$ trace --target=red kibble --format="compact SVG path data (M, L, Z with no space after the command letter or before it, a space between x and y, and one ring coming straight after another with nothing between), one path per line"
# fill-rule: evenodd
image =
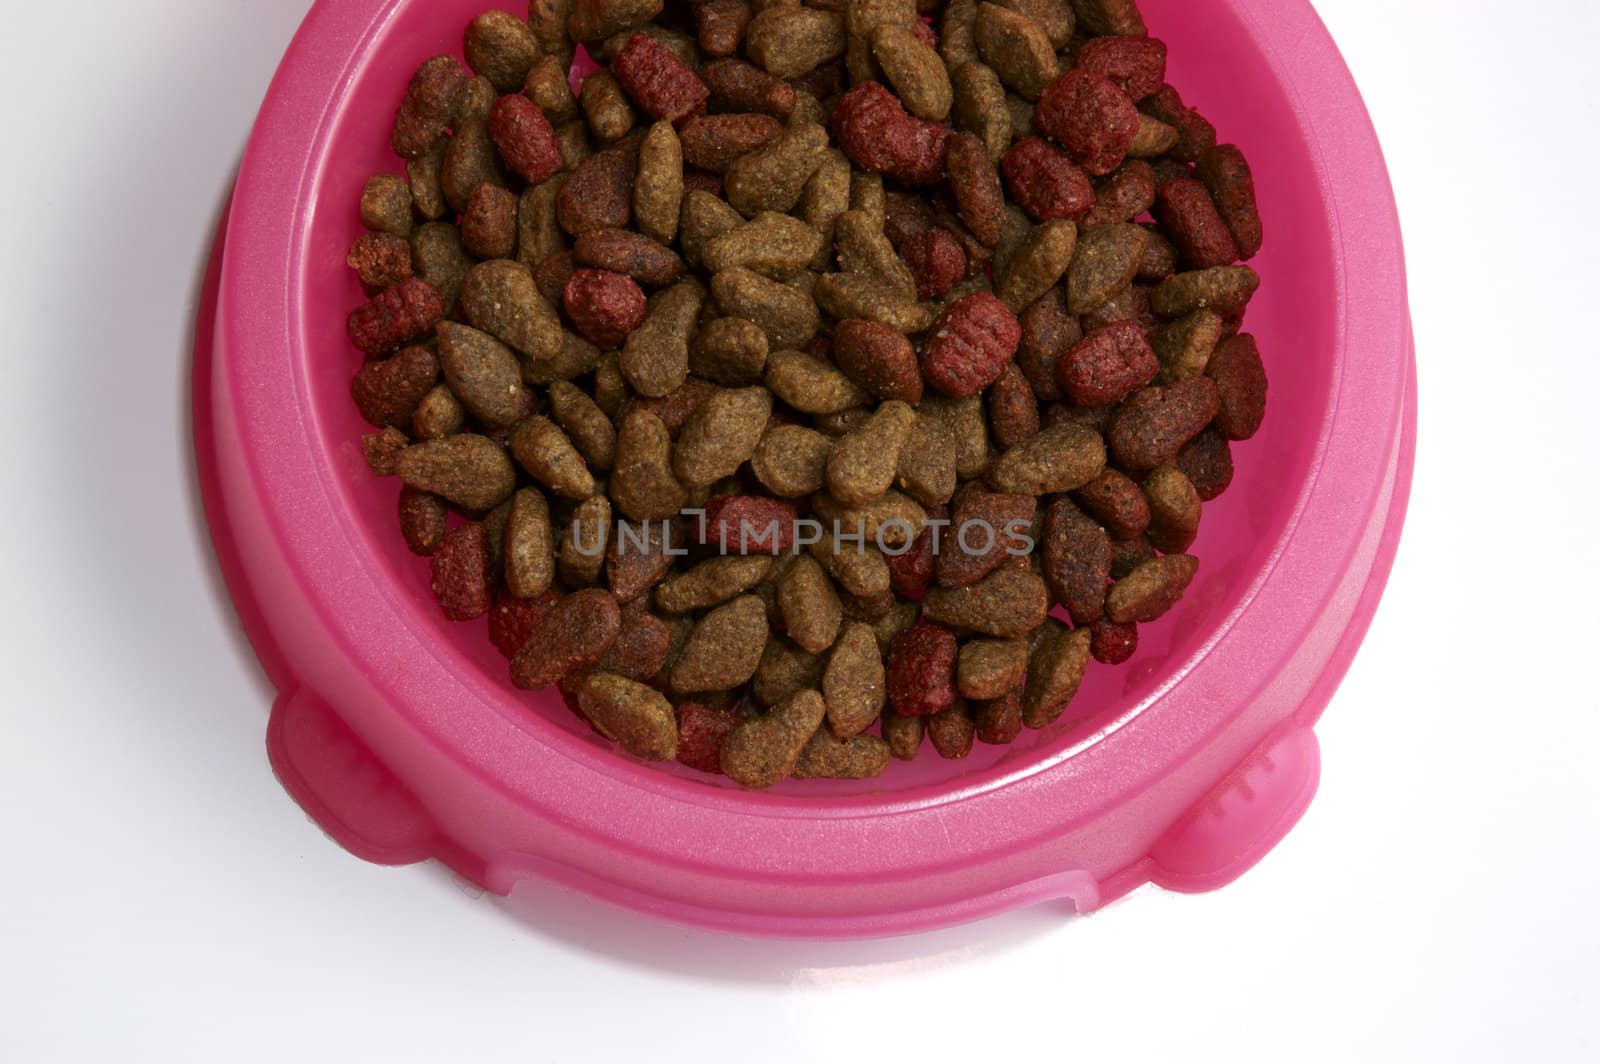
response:
M672 51L649 35L637 32L623 47L611 63L610 71L624 90L652 117L677 122L704 111L709 94L708 88Z
M643 321L647 312L647 302L642 290L631 278L607 270L576 269L563 288L563 307L579 332L592 342L603 348L617 348Z
M829 345L826 337L818 335L808 346L809 353L821 359L833 361L852 381L881 399L896 399L915 406L923 397L923 380L915 351L910 341L900 332L879 322L850 319L838 323L833 345Z
M1214 422L1216 428L1225 440L1241 441L1253 438L1264 420L1268 383L1255 338L1249 334L1240 333L1224 341L1213 355L1205 374L1214 381L1219 401L1219 410Z
M1132 100L1141 100L1158 92L1164 84L1167 58L1167 46L1159 39L1123 36L1105 36L1086 41L1075 53L1076 66L1109 79Z
M438 496L404 485L399 495L397 509L402 535L412 553L421 556L431 556L441 543L448 530L448 504Z
M931 48L937 49L939 44L938 36L930 24L919 19L912 22L911 27L912 31L920 40Z
M950 291L965 275L967 270L967 257L960 241L946 228L934 228L907 238L899 248L900 255L910 268L916 280L918 300L939 299Z
M913 118L889 90L875 82L865 82L854 87L839 100L832 111L832 126L840 147L851 160L864 169L883 174L909 186L928 185L941 180L945 169L945 154L950 131L946 126Z
M700 528L701 542L717 546L724 554L775 554L789 551L794 545L797 514L794 505L783 500L757 496L741 496L715 495L704 504L705 513Z
M438 380L440 369L435 353L427 347L406 347L387 359L365 362L352 381L351 394L363 417L375 427L393 426L404 427L409 425L417 407Z
M1036 221L1080 218L1095 205L1095 192L1087 176L1064 154L1037 137L1030 137L1018 142L1001 159L1001 171L1012 198Z
M1015 354L1021 339L1021 329L1016 317L1003 302L991 294L980 292L963 298L946 309L934 323L923 344L922 367L927 382L944 394L956 398L964 398L978 393L992 383Z
M1133 623L1116 623L1108 621L1100 621L1093 625L1091 632L1090 652L1094 659L1107 665L1119 665L1130 659L1138 649L1137 625Z
M1056 368L1058 383L1073 402L1081 406L1093 406L1120 401L1155 378L1160 370L1160 363L1138 324L1132 321L1119 321L1092 332L1057 361Z
M1187 266L1192 269L1204 269L1232 264L1239 259L1239 249L1205 186L1197 180L1181 178L1168 183L1158 190L1153 214L1167 232Z
M920 619L914 626L898 635L891 646L887 669L887 689L894 711L906 716L930 716L950 707L955 701L954 670L959 648L954 635L945 627Z
M593 666L617 638L621 623L620 609L616 599L609 591L592 588L574 592L564 597L543 617L536 622L511 664L512 682L522 689L538 689L560 680L567 675Z
M377 356L428 336L443 317L444 305L437 291L432 285L417 278L409 278L387 288L350 314L347 320L347 330L352 343L367 356Z
M431 557L432 590L445 615L454 621L466 621L482 615L490 608L491 587L489 573L491 564L486 530L481 523L473 522L459 526L447 533Z
M933 579L937 558L933 544L934 528L931 524L924 527L905 553L898 555L885 555L893 591L903 597L919 600ZM947 509L941 505L929 511L929 522L947 519Z
M488 613L488 628L490 641L508 659L513 658L526 644L533 629L553 608L560 598L560 593L552 589L532 598L520 598L507 594L502 594Z
M1251 169L1237 146L1228 144L1215 147L1202 154L1196 168L1196 175L1207 187L1220 215L1234 237L1241 259L1253 258L1261 249L1263 234Z
M1121 164L1138 131L1139 115L1132 101L1108 78L1089 70L1075 68L1060 76L1045 89L1035 109L1035 127L1062 145L1076 162L1091 174L1097 176L1109 173Z
M708 773L721 775L720 750L723 739L738 724L738 716L730 709L709 707L697 702L686 702L676 708L678 728L677 758L683 765Z
M539 184L561 171L563 162L559 141L550 123L537 105L522 94L502 96L491 109L488 122L489 133L506 164L531 184Z
M795 89L786 82L747 62L733 59L719 59L701 67L700 76L723 110L731 112L762 112L784 120L788 118L795 104Z
M1178 142L1169 154L1173 159L1186 163L1194 163L1217 144L1217 134L1213 125L1196 111L1186 106L1177 91L1169 85L1163 85L1160 90L1142 102L1147 113L1162 122L1175 128L1179 135Z

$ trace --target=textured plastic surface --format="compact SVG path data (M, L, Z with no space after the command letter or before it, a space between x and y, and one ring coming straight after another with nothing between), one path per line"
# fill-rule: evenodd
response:
M1400 233L1381 153L1357 91L1324 28L1303 0L1142 0L1153 31L1172 45L1171 80L1252 158L1269 242L1256 264L1266 280L1247 323L1260 340L1273 384L1268 421L1257 439L1238 448L1235 488L1209 507L1196 553L1205 561L1185 603L1143 633L1140 654L1124 668L1092 667L1075 705L1095 715L953 763L930 752L872 782L791 784L756 795L686 770L636 765L601 743L551 695L515 692L480 622L451 625L431 602L426 563L407 553L395 529L395 485L366 471L347 383L359 359L342 334L345 314L362 296L342 257L359 229L354 204L368 174L400 167L387 148L387 123L411 70L430 54L460 51L460 30L487 0L325 0L313 7L273 82L244 159L195 355L196 457L217 552L244 625L280 695L268 727L269 756L286 789L339 843L366 859L397 864L434 856L497 893L538 874L667 918L752 933L828 937L887 934L943 925L1054 897L1090 910L1146 881L1181 890L1212 889L1246 870L1292 826L1315 790L1319 758L1311 728L1360 644L1394 556L1409 487L1414 429L1414 375Z

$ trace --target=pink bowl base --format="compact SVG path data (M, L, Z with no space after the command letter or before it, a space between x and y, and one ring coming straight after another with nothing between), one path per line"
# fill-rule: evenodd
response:
M926 755L867 783L791 783L770 794L748 794L688 770L637 765L600 742L552 696L516 693L481 623L450 625L430 599L426 563L407 553L394 528L395 486L366 471L347 383L358 358L342 335L345 313L362 297L342 258L359 227L353 206L367 174L400 168L386 148L386 120L411 69L429 54L459 51L459 29L487 0L322 0L308 16L270 90L249 147L200 313L194 387L197 462L214 543L243 625L280 695L268 725L268 753L285 788L340 844L368 860L400 864L435 857L497 893L537 874L666 918L752 933L826 937L886 934L939 926L1054 897L1088 911L1148 880L1178 890L1211 889L1241 874L1289 830L1314 793L1319 760L1312 728L1363 638L1394 556L1409 490L1415 419L1414 373L1398 223L1378 145L1344 65L1310 7L1299 0L1143 0L1153 31L1172 45L1172 81L1253 159L1269 243L1255 264L1267 281L1248 318L1268 361L1273 397L1262 435L1238 448L1235 488L1209 507L1196 552L1204 565L1187 601L1142 632L1141 652L1123 668L1093 667L1074 706L1093 714L954 763Z

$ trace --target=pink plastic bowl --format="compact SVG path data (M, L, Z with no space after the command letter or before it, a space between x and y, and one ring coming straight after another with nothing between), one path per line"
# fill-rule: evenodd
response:
M925 755L868 783L794 783L760 795L678 768L637 765L597 740L551 695L515 692L482 623L448 624L430 597L426 564L407 553L394 524L395 483L371 476L358 449L363 427L347 393L358 358L344 336L345 315L362 297L343 257L359 226L354 203L368 174L400 167L387 148L387 125L410 73L428 55L459 51L462 27L488 0L323 0L311 10L270 88L238 177L213 307L206 307L195 371L197 454L214 540L244 626L280 694L268 724L268 754L286 789L333 838L364 859L393 864L435 857L495 893L540 874L636 909L695 924L771 935L833 937L887 934L943 925L1054 897L1090 911L1147 880L1182 891L1215 888L1249 867L1291 827L1315 790L1319 756L1311 727L1349 664L1373 613L1397 546L1413 463L1414 373L1399 228L1380 149L1355 86L1325 30L1304 0L1143 0L1152 30L1171 44L1171 81L1253 160L1269 242L1256 264L1266 282L1248 317L1268 363L1273 397L1262 435L1238 449L1235 488L1206 510L1199 577L1181 608L1144 631L1139 655L1125 668L1093 667L1073 708L1094 708L1087 723L1026 734L1013 748L981 747L962 763Z

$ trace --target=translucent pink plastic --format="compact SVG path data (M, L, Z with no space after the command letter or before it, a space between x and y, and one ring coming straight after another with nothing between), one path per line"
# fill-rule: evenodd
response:
M623 905L695 924L760 934L831 937L887 934L943 925L1054 897L1088 911L1148 880L1178 890L1212 889L1246 870L1290 828L1315 792L1319 751L1311 729L1364 636L1395 552L1410 482L1414 424L1413 365L1400 233L1381 152L1356 89L1325 30L1304 0L1142 0L1153 32L1171 44L1171 81L1253 160L1268 240L1256 264L1266 281L1248 317L1269 365L1272 404L1262 434L1238 448L1236 486L1208 509L1196 552L1204 565L1185 602L1143 634L1139 655L1124 668L1093 666L1074 706L1094 716L950 763L931 752L870 782L789 784L761 795L679 768L635 764L597 739L552 695L515 692L481 622L451 625L430 598L427 563L408 554L395 527L396 486L365 469L348 382L360 359L344 337L344 317L363 297L343 258L359 227L354 204L369 173L400 168L387 146L387 126L410 72L429 54L460 52L461 28L488 0L324 0L312 9L271 86L243 162L195 353L196 450L215 544L244 626L280 694L268 724L268 754L287 791L341 844L365 859L396 864L436 857L491 891L506 892L526 876L548 876Z

